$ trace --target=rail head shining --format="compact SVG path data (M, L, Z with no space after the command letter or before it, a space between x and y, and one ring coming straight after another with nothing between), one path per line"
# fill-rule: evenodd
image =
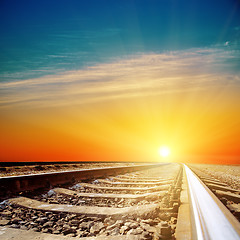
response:
M201 240L240 240L240 224L224 205L220 201L190 169L185 165L184 165L188 183L189 194L191 210L192 232L192 239Z

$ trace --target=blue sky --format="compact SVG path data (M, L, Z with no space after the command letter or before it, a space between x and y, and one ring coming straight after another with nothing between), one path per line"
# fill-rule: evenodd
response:
M232 53L231 57L222 60L231 72L239 69L240 9L240 2L235 0L136 0L107 1L91 0L86 1L76 0L26 1L0 0L0 81L14 81L35 78L46 75L59 73L71 70L78 70L83 68L143 54L179 51L195 48L220 48Z

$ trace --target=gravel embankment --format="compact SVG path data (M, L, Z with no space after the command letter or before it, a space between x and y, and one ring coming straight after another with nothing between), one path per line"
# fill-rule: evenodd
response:
M240 190L240 165L219 165L201 164L193 164L190 166L194 166L192 167L197 168L202 171L208 175L213 177L225 183L229 186L235 189Z
M140 165L147 164L145 163L77 163L73 164L69 163L70 164L60 164L42 165L22 166L4 167L0 167L0 177L13 176L22 175L35 174L52 172L67 171L75 170L88 169L96 168L113 167L127 166Z

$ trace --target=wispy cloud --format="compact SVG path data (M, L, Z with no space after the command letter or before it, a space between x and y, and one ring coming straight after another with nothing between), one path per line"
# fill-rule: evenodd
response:
M234 58L234 52L219 48L213 48L211 49L193 49L186 51L169 52L162 54L158 54L152 53L139 55L117 60L111 63L101 64L75 71L69 71L56 75L49 75L39 78L9 82L4 82L0 84L0 106L5 107L17 104L32 105L40 107L44 106L72 104L78 104L109 99L161 94L172 92L189 91L199 89L205 89L218 86L235 85L240 85L240 76L229 68L225 60Z

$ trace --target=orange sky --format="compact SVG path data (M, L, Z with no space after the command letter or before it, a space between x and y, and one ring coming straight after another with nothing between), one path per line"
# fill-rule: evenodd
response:
M185 55L180 62L179 57L169 56L170 60L163 66L166 55L154 56L149 55L131 60L124 60L110 64L104 64L80 71L63 73L57 76L48 76L36 79L1 84L0 112L1 116L0 161L145 161L171 161L240 164L240 144L239 140L240 132L240 101L239 86L234 82L238 81L238 76L214 72L197 71L192 64L193 58L193 52L188 59ZM171 150L171 156L166 160L161 158L158 153L158 148L162 145L168 145ZM234 83L226 84L223 80L232 78ZM101 79L97 82L91 82L91 79ZM81 78L90 80L82 83ZM159 61L155 65L151 60ZM194 65L198 60L198 56L196 56ZM167 67L171 65L171 72ZM145 63L144 68L141 63Z
M240 156L240 151L238 139L240 135L239 122L240 111L237 107L240 97L235 91L221 93L220 89L207 92L203 91L189 92L130 98L71 106L52 107L39 109L18 107L14 107L2 110L4 114L1 120L1 161L64 161L68 160L79 161L163 161L158 154L158 148L162 145L168 145L171 149L171 155L167 160L190 162L199 161L208 161L217 163L223 156L227 157L225 163L238 163L238 159L232 159L227 156ZM195 159L196 156L201 158Z

